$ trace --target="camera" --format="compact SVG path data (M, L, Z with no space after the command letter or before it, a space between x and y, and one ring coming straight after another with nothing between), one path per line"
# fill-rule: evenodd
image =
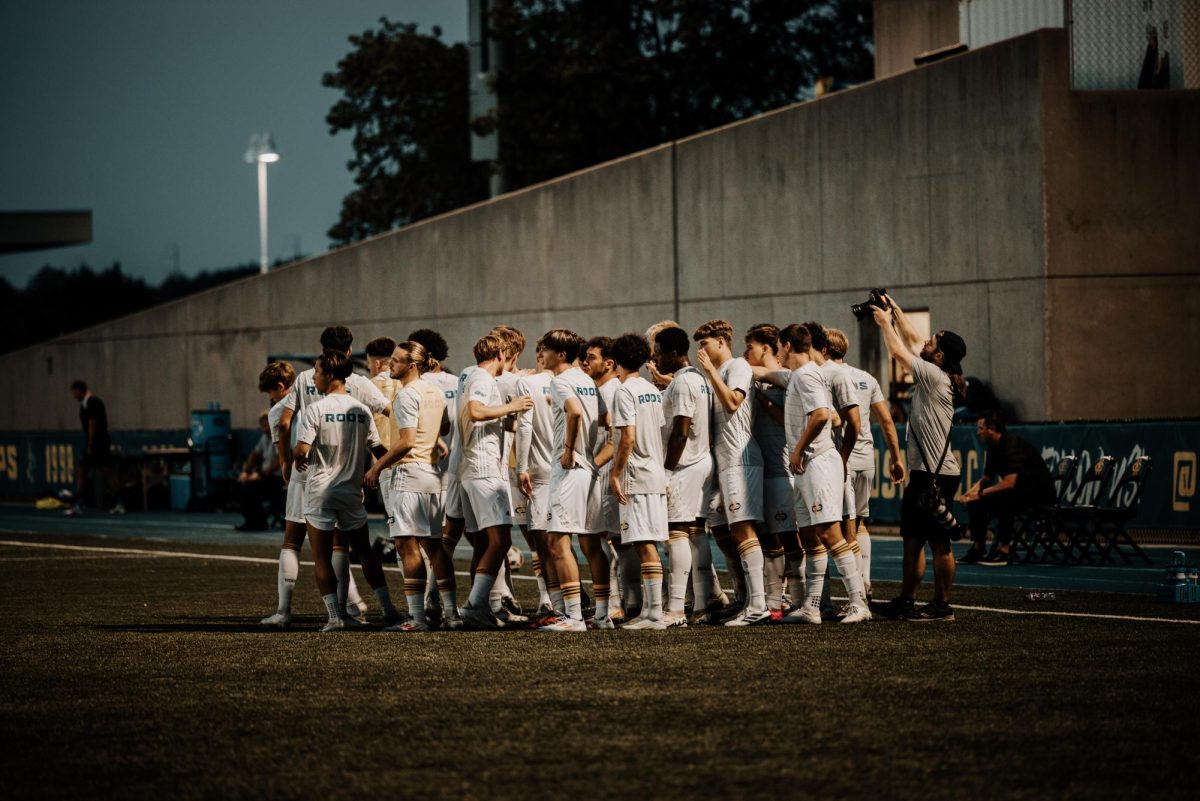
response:
M881 288L872 288L869 294L868 300L864 303L852 304L851 309L857 320L861 321L866 318L872 316L872 308L888 309L890 305L885 296L888 290Z
M918 496L918 505L932 516L939 526L944 530L951 541L958 541L963 538L964 531L950 510L938 487L934 484L927 489Z

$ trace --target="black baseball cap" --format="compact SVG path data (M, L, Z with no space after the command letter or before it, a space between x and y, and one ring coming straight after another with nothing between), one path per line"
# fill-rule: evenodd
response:
M961 360L966 357L967 350L964 340L958 335L951 331L944 330L937 333L937 343L945 358L944 365L946 372L956 375L962 375Z

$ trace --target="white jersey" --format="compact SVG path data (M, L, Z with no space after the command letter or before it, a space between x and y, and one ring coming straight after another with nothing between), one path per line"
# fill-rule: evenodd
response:
M753 428L753 434L762 454L764 467L763 474L765 478L790 477L789 454L784 426L759 406L756 410ZM765 396L782 409L785 405L786 391L783 387L767 382L755 382L754 392ZM785 383L790 379L790 371L781 368L775 375L780 376ZM761 403L758 399L750 398L755 403Z
M614 376L601 385L597 385L597 395L598 419L607 417L608 427L612 426L614 411L615 398L621 382ZM611 489L608 481L611 474L612 463L610 459L599 471L598 476L602 482L602 487L605 494L611 495ZM594 455L599 452L609 440L609 428L599 425L594 451Z
M321 508L342 508L362 501L362 481L367 451L382 444L371 413L365 405L347 394L339 393L322 397L306 406L298 432L298 442L309 445L306 487L306 506Z
M566 403L569 398L576 397L582 408L582 417L574 444L574 462L576 467L595 471L594 454L598 437L598 417L599 411L598 392L593 381L579 367L573 367L553 378L550 385L554 426L554 436L553 453L556 460L560 460L565 449L567 421Z
M753 436L753 428L756 412L752 395L754 379L751 367L744 358L736 357L728 360L718 368L718 374L730 390L741 391L745 398L734 412L728 412L718 399L714 398L713 409L713 448L718 470L741 466L763 466L762 454Z
M688 417L691 421L689 435L682 454L676 467L677 470L711 458L710 421L713 400L711 387L697 368L689 366L677 371L662 394L663 400L664 424L662 438L666 450L675 417Z
M451 418L452 422L452 435L454 439L449 458L448 469L449 473L457 481L461 467L463 448L463 437L462 424L460 418L461 407L459 401L463 396L463 392L469 375L480 368L473 365L464 369L455 379L454 389L455 397ZM448 409L452 405L448 402Z
M285 400L286 408L292 410L294 414L291 430L291 444L293 448L298 441L299 429L297 423L302 417L307 406L325 396L317 390L315 382L315 369L311 368L299 374L291 390ZM344 382L347 394L365 405L372 414L378 414L389 408L390 402L369 379L356 373L351 373Z
M454 454L460 447L457 436L458 426L457 413L458 379L452 374L444 371L427 373L421 378L440 389L443 393L446 411L450 421L450 431L446 438L449 453L439 464L439 470L443 473L448 472Z
M849 375L843 365L827 359L820 367L830 392L834 409L841 415L843 410L857 405L857 401ZM835 447L840 449L845 430L846 422L843 414L842 426L832 431Z
M832 400L821 370L815 363L810 361L793 372L790 378L785 403L785 432L789 454L793 452L807 427L809 415L821 408L832 409ZM828 422L805 450L806 458L811 459L834 447Z
M628 426L634 426L634 444L625 468L619 476L624 494L665 493L667 485L664 463L663 441L660 433L663 426L662 396L650 382L635 374L620 384L614 398L613 423L615 435L623 439Z
M518 473L528 473L533 481L548 481L554 458L553 452L554 428L550 385L553 375L546 370L532 375L521 377L518 381L518 395L529 395L533 402L532 407L519 415L517 422L516 439L516 457Z
M506 371L497 376L497 382L503 403L510 403L521 394L518 387L520 376L515 372ZM517 467L515 449L515 419L513 419L514 426L512 431L506 430L504 424L508 418L502 418L501 434L502 451L505 463L510 470L515 471Z
M272 444L278 443L278 426L281 420L285 408L287 395L284 398L272 405L267 414L270 428L270 435Z
M870 407L885 400L878 381L870 373L846 364L845 369L852 385L859 410L860 428L858 439L847 463L847 467L852 470L868 470L874 468L874 443L870 423Z
M458 474L460 480L500 477L506 476L507 472L503 465L501 448L502 434L502 419L474 422L468 418L469 403L477 402L492 408L503 404L497 379L485 370L476 368L462 373L466 380L460 380L461 387L458 408L462 454Z

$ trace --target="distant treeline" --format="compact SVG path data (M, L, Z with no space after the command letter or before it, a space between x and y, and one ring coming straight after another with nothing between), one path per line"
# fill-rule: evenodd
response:
M256 273L258 264L248 264L201 272L193 276L173 274L156 287L140 278L124 274L119 262L98 270L86 265L73 269L44 266L23 289L18 289L0 275L0 352L7 352Z

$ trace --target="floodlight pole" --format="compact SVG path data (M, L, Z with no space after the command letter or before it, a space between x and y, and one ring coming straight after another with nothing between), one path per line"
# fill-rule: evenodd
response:
M269 271L268 254L268 207L267 184L267 161L257 158L257 163L260 248L260 274L265 274Z

